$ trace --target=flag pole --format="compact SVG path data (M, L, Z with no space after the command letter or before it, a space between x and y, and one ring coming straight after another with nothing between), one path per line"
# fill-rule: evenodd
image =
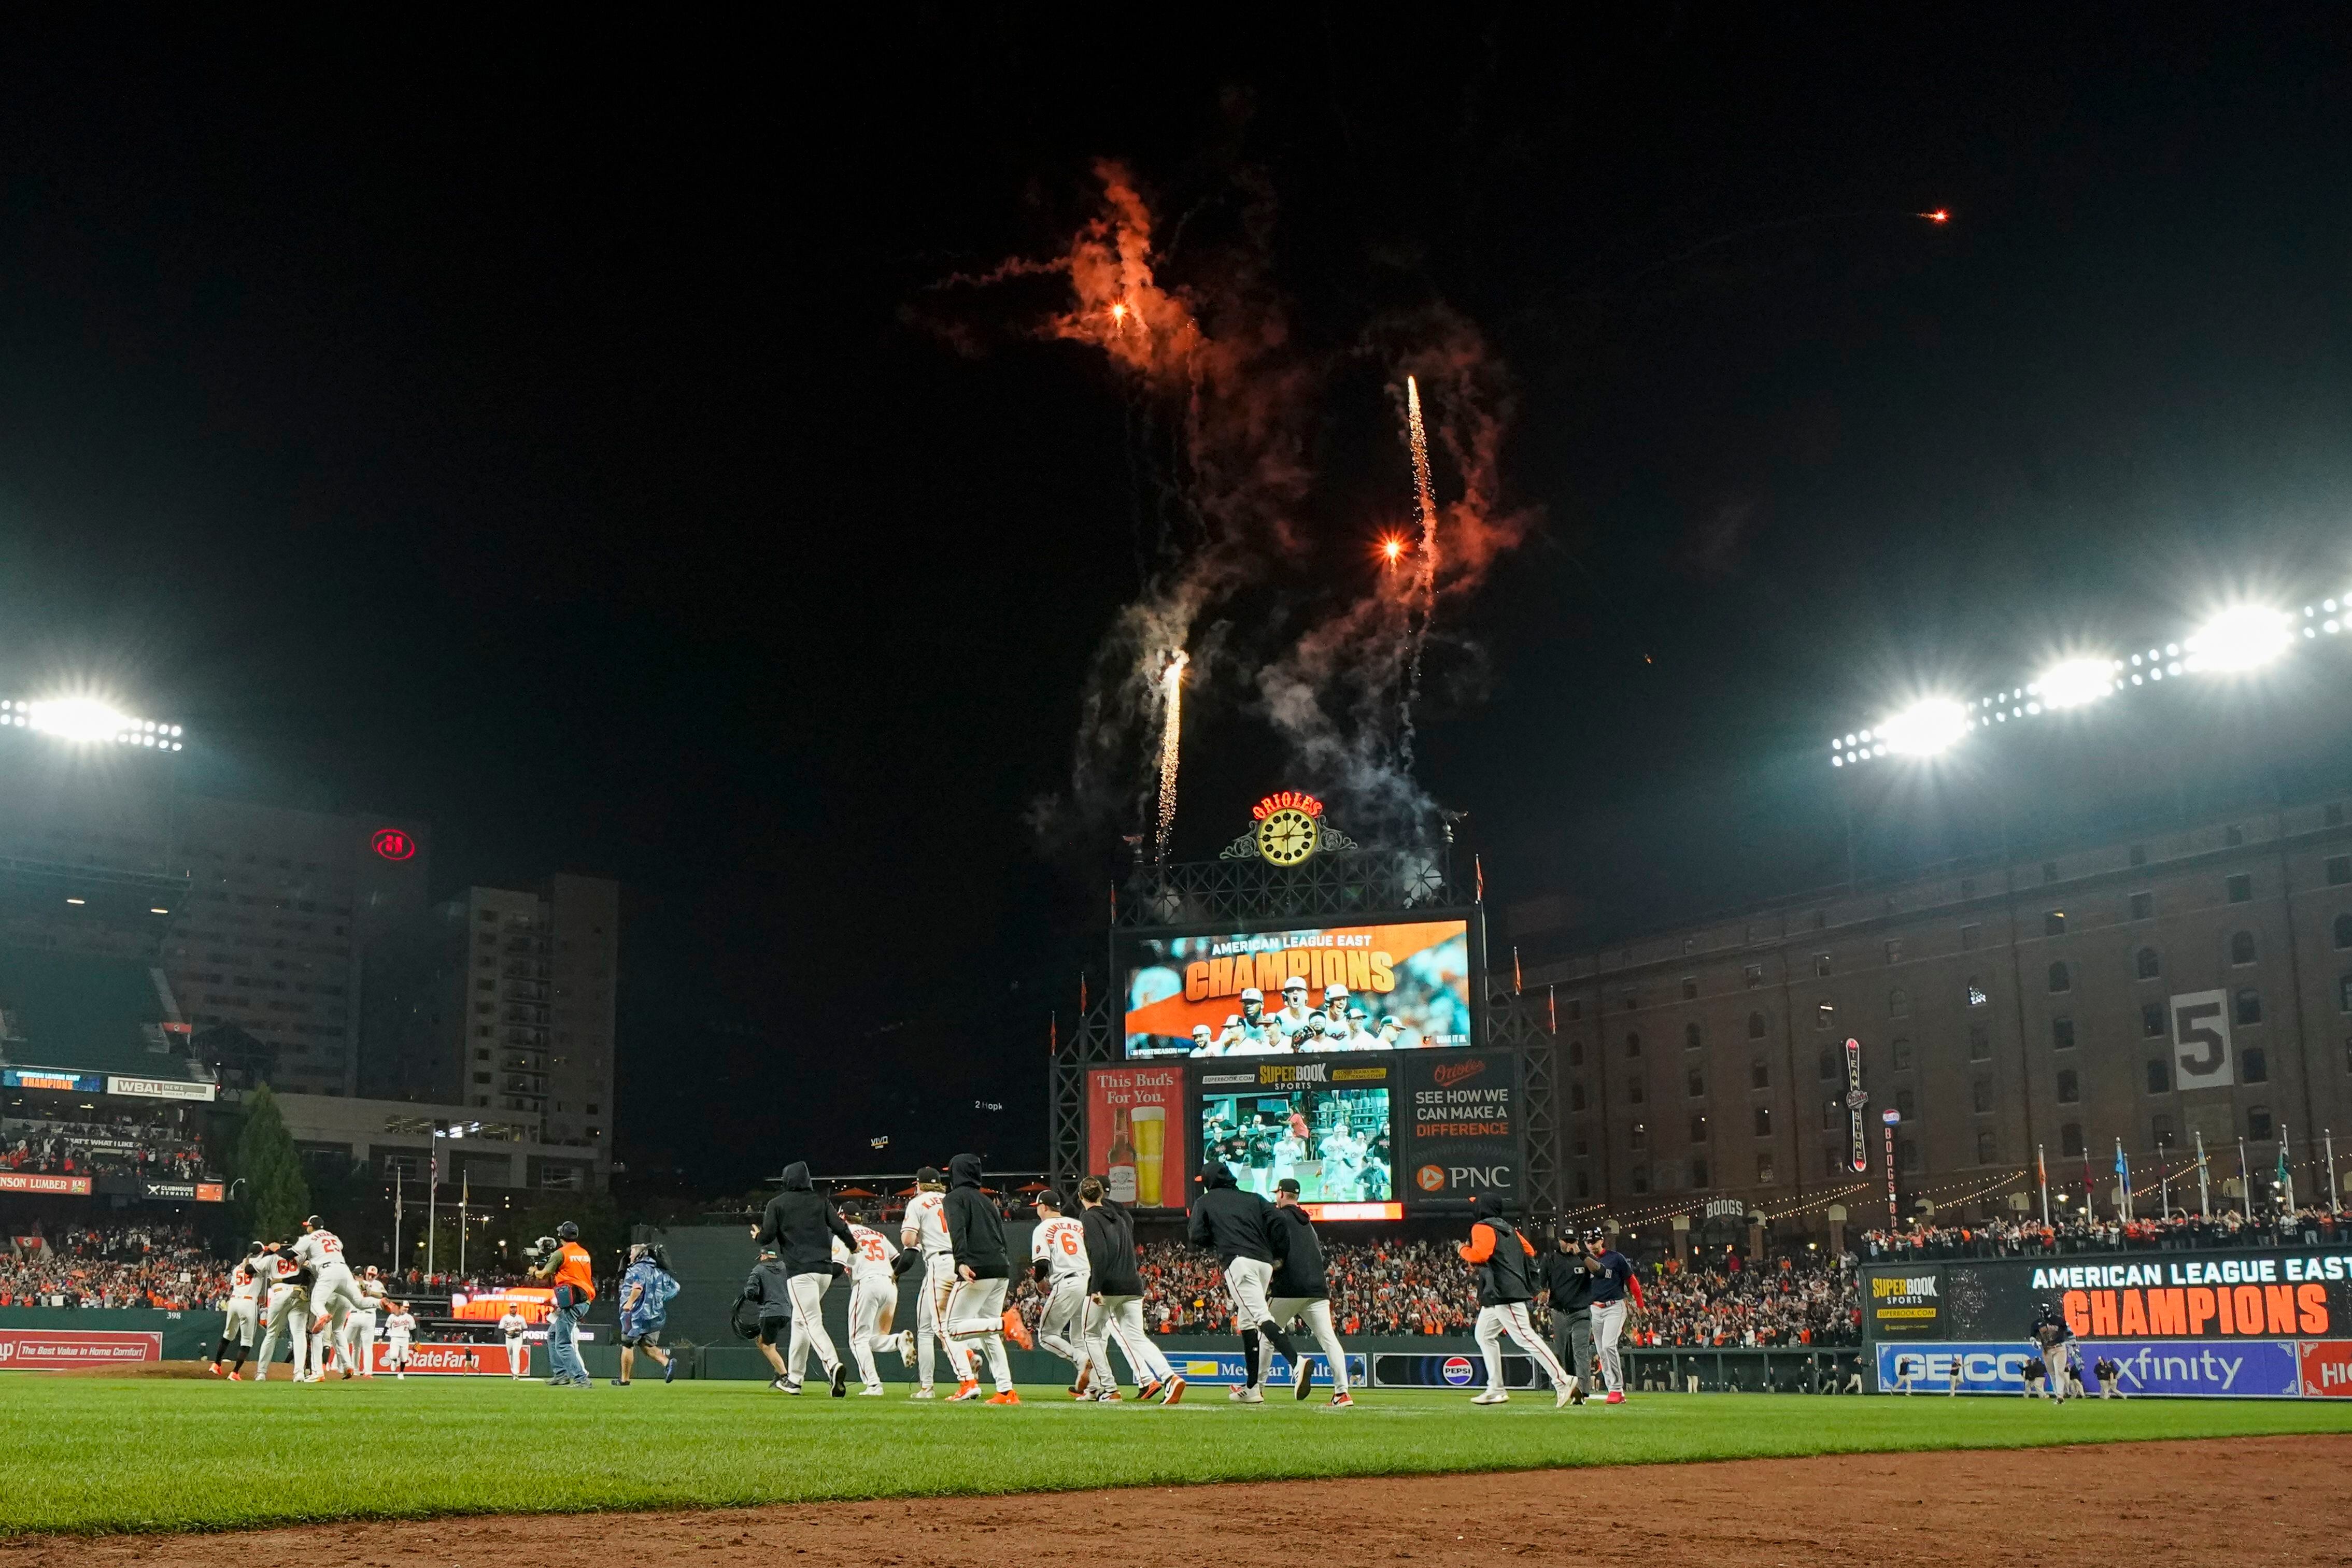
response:
M431 1153L428 1170L428 1224L426 1276L430 1277L434 1271L436 1234L437 1224L436 1203L437 1197L437 1153L438 1145L436 1142Z
M2284 1183L2284 1199L2282 1214L2291 1215L2295 1207L2294 1189L2288 1129L2281 1124L2279 1134L2278 1170Z
M2208 1184L2208 1161L2200 1129L2196 1132L2198 1180L2200 1197L2200 1218L2210 1220L2210 1217Z
M400 1249L402 1235L403 1200L402 1179L403 1170L401 1165L394 1164L395 1178L394 1230L393 1259L395 1271L400 1270L402 1256Z
M2164 1150L2158 1149L2159 1170L2160 1205L2163 1219L2169 1222L2168 1175L2168 1162L2164 1158Z
M461 1196L459 1207L460 1225L459 1238L460 1251L457 1273L462 1280L466 1274L466 1231L467 1205L469 1197L469 1172L461 1172Z
M2132 1197L2127 1162L2118 1135L2116 1141L2116 1167L2119 1181L2119 1218L2127 1224L2133 1220Z
M2329 1200L2331 1213L2339 1212L2336 1173L2332 1146L2332 1130L2324 1128L2323 1133L2327 1170Z
M2244 1218L2250 1222L2252 1220L2251 1183L2244 1138L2241 1135L2236 1139L2241 1166L2242 1207Z

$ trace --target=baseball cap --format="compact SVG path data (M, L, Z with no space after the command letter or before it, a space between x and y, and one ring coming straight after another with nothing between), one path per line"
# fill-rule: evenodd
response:
M1049 1186L1034 1195L1034 1204L1048 1205L1061 1210L1066 1207L1062 1195L1058 1189Z
M926 1166L919 1168L915 1178L918 1183L940 1183L944 1179L940 1172L935 1167Z
M1287 1193L1296 1196L1302 1191L1300 1183L1294 1177L1285 1177L1276 1182L1275 1188L1277 1192Z
M1264 996L1262 989L1255 988L1249 988L1243 990L1240 994L1241 1001L1257 1000L1263 1003Z
M1346 986L1339 984L1326 985L1323 994L1326 1001L1347 998L1350 994Z
M1304 977L1293 975L1284 981L1282 988L1286 993L1293 989L1304 990L1307 989L1307 982Z

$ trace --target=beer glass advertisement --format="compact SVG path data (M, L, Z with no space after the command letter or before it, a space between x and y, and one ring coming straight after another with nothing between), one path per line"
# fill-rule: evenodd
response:
M1325 1061L1213 1064L1200 1073L1202 1160L1219 1159L1232 1170L1239 1186L1273 1200L1277 1184L1287 1178L1298 1181L1300 1200L1314 1218L1402 1218L1402 1208L1394 1190L1391 1066Z
M1087 1170L1104 1175L1111 1200L1134 1207L1181 1209L1187 1207L1186 1174L1190 1171L1183 1135L1185 1102L1184 1071L1181 1064L1160 1067L1100 1068L1087 1071Z
M1468 1046L1472 1040L1468 922L1455 920L1296 929L1266 932L1132 938L1124 952L1126 1054L1131 1059L1163 1057L1214 1058Z

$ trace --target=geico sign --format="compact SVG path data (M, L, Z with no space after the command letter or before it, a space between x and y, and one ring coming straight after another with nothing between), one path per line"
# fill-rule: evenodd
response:
M1894 1358L1894 1375L1897 1380L1911 1378L1937 1384L1948 1384L1957 1363L1964 1385L1980 1385L2021 1383L2028 1356L2024 1352L1971 1352L1957 1353L1897 1351Z

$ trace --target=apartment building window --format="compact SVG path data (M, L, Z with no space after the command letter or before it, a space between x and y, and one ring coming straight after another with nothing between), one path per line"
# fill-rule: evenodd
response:
M1770 1108L1767 1106L1759 1106L1754 1108L1754 1122L1755 1136L1769 1136L1771 1132L1770 1114Z
M1898 1037L1892 1042L1891 1052L1893 1070L1899 1071L1909 1071L1913 1065L1913 1048L1908 1037Z
M1981 925L1974 923L1962 925L1959 933L1962 950L1974 950L1979 946L1981 936Z
M2067 965L2062 961L2050 964L2047 973L2047 988L2053 995L2071 991L2071 975Z
M1898 1018L1910 1016L1910 999L1906 990L1899 988L1890 991L1888 999L1889 1016Z
M2151 1001L2142 1004L2140 1015L2144 1038L2162 1038L2168 1031L2164 1003Z
M2147 1092L2154 1096L2170 1092L2169 1063L2163 1058L2151 1058L2146 1063Z
M1994 1108L1994 1097L1993 1085L1990 1078L1979 1077L1972 1081L1972 1106L1976 1113L1990 1113Z
M2339 950L2352 948L2352 914L2337 915L2333 924L2332 932L2333 946Z
M1994 1134L1989 1129L1977 1133L1977 1165L1989 1166L1996 1163L1996 1142Z
M2257 1105L2249 1108L2247 1118L2247 1135L2251 1140L2265 1142L2273 1138L2274 1130L2271 1112L2267 1106Z
M2129 918L2134 921L2143 921L2153 917L2153 892L2138 892L2129 895Z
M2228 877L2225 884L2228 903L2238 904L2252 902L2252 896L2250 873L2242 873Z
M2077 1103L2080 1100L2080 1087L2078 1073L2072 1069L2060 1071L2056 1076L2056 1099L2059 1103Z
M478 1085L488 1085L492 1081L492 1074L488 1072L482 1072L478 1071L472 1074L472 1082Z
M1768 1154L1759 1155L1757 1162L1757 1184L1764 1186L1773 1185L1776 1179L1773 1156Z
M1704 1040L1700 1025L1695 1021L1685 1023L1685 1042L1686 1050L1697 1050L1703 1047Z
M2253 1025L2263 1022L2263 1006L2259 989L2249 987L2238 989L2235 999L2235 1022L2240 1025Z
M2240 1054L2240 1065L2243 1082L2250 1083L2266 1082L2268 1076L2265 1049L2257 1045L2242 1048Z
M1694 1000L1697 998L1698 988L1696 977L1684 977L1680 983L1681 996L1684 1000Z
M1816 977L1830 977L1832 973L1831 961L1831 955L1827 953L1819 953L1814 956L1814 967Z
M1990 1054L1989 1033L1989 1027L1981 1022L1974 1022L1969 1025L1969 1061L1989 1061Z
M1743 979L1746 988L1759 988L1763 983L1763 972L1761 965L1748 965L1743 967Z
M2325 881L2331 885L2341 885L2352 882L2352 856L2341 855L2328 858L2325 862Z
M2053 1050L2072 1050L2075 1044L2074 1022L2068 1017L2058 1017L2052 1019L2052 1036Z
M2170 1116L2158 1113L2151 1118L2152 1145L2158 1150L2169 1149L2175 1145L2175 1135Z
M2063 911L2053 911L2045 912L2044 922L2044 936L2064 936L2066 929L2066 916Z
M1765 1059L1759 1057L1751 1061L1751 1087L1755 1089L1768 1089L1770 1083L1769 1066Z
M1693 1068L1686 1074L1686 1092L1688 1096L1694 1098L1703 1097L1706 1092L1704 1076L1700 1069Z
M2079 1156L2084 1153L2083 1129L2079 1124L2070 1122L2063 1124L2061 1130L2062 1155Z
M2159 979L2161 973L2161 961L2159 954L2153 947L2144 946L2137 950L2135 956L2135 977L2140 980Z
M1748 1038L1751 1040L1760 1040L1766 1038L1768 1031L1768 1021L1765 1012L1753 1010L1748 1016L1747 1026Z
M1707 1134L1707 1118L1703 1114L1694 1114L1689 1119L1689 1142L1696 1144L1703 1144L1706 1142Z

